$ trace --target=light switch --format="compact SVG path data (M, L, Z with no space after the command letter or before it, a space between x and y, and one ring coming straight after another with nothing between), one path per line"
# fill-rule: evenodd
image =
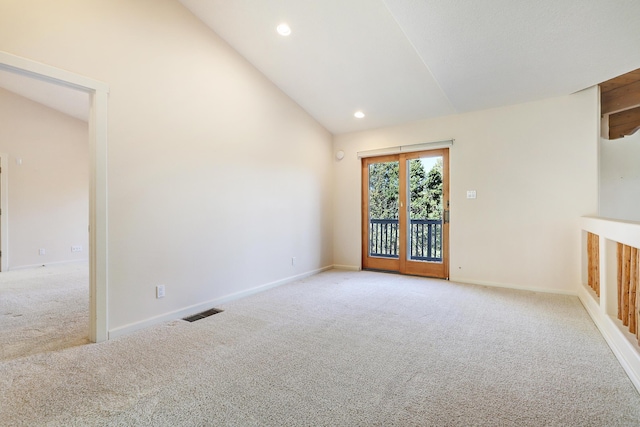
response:
M467 199L476 199L476 190L467 190Z

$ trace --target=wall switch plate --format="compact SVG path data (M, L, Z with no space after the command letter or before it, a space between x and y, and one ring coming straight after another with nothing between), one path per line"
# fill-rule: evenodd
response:
M46 250L44 248L40 248L39 251L39 255L41 255L41 256L46 254Z
M84 248L80 245L74 245L72 246L71 247L71 252L81 252L83 249Z
M160 285L156 286L156 297L157 299L164 298L165 296L165 286L163 285Z
M467 190L467 199L476 199L476 190Z
M296 262L296 257L292 257L291 260L291 265L292 267L295 266Z

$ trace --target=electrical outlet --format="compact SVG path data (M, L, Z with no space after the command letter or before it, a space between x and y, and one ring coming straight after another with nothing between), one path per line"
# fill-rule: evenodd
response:
M165 296L165 286L163 285L160 285L156 286L156 297L157 299L164 298Z
M71 252L81 252L83 249L84 248L80 245L74 245L72 246L71 247Z
M39 251L39 255L41 255L41 256L46 254L46 250L44 248L40 248Z

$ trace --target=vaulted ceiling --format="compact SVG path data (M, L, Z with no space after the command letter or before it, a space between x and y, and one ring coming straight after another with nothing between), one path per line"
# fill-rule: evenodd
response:
M640 67L640 0L482 0L179 0L329 130L338 133L390 125L425 118L525 102L573 93ZM276 25L287 22L293 31L287 38L277 35ZM353 118L355 110L361 110L367 115L362 119Z
M427 118L519 103L572 93L640 68L640 0L542 0L530 1L494 0L178 0L332 133L341 133L387 126ZM80 104L86 113L86 98L71 100L76 94L42 96L41 89L28 89L28 83L15 81L0 75L0 86L45 104L58 98L56 108L72 113ZM279 36L275 26L287 22L293 31L288 37ZM360 120L353 116L358 109L366 116Z

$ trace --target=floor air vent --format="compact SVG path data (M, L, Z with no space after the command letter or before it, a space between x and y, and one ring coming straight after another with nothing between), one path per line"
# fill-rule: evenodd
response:
M190 322L194 322L198 320L203 319L212 315L222 312L224 310L213 308L203 312L195 314L194 315L183 318L183 320Z

